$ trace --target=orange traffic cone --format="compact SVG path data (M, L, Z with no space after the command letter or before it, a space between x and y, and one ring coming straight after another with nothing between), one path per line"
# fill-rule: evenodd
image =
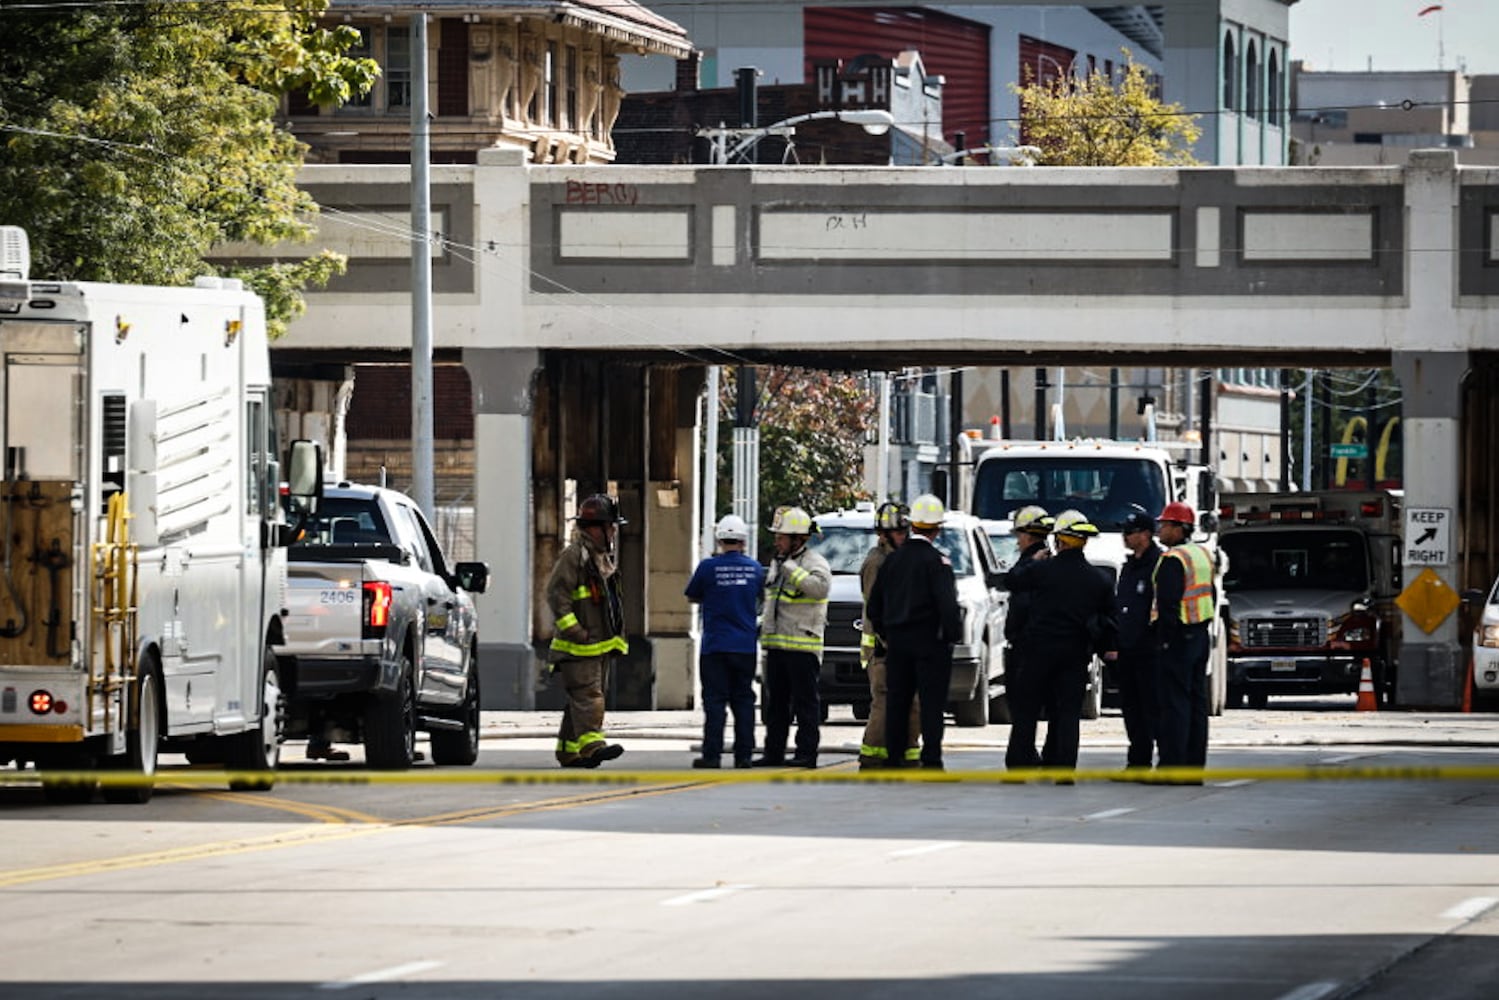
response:
M1364 658L1362 662L1362 669L1355 710L1360 712L1371 711L1377 711L1377 698L1375 690L1369 658Z

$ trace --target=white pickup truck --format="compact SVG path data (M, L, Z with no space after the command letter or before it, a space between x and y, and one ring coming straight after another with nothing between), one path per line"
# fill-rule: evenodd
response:
M286 736L363 743L369 767L401 770L414 763L416 731L428 731L435 764L470 765L477 759L479 740L479 694L476 617L471 595L484 592L488 577L487 564L477 562L449 565L436 538L414 501L395 490L345 483L326 489L313 514L300 519L301 536L289 550L289 579L284 622L285 644L277 650L283 669L287 701Z

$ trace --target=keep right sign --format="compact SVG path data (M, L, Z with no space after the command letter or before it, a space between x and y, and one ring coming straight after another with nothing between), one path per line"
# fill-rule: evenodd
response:
M1450 539L1452 518L1450 508L1406 508L1404 528L1404 561L1405 565L1430 566L1448 566L1451 561Z

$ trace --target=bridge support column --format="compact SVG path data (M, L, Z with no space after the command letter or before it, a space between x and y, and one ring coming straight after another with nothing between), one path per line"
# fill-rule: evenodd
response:
M1391 360L1402 391L1403 472L1405 510L1427 508L1447 511L1448 545L1443 558L1433 562L1413 561L1415 539L1404 538L1402 558L1406 586L1429 567L1455 592L1461 589L1456 553L1459 537L1461 385L1471 363L1467 351L1441 348L1462 343L1456 307L1459 264L1450 248L1457 228L1458 184L1455 153L1448 151L1415 151L1409 162L1405 197L1408 223L1408 312L1405 320L1432 349L1394 352ZM1459 708L1466 676L1457 614L1451 614L1428 634L1406 617L1399 654L1396 697L1400 705Z
M1408 585L1425 569L1430 569L1456 591L1461 591L1456 549L1460 535L1458 519L1461 383L1469 365L1467 352L1397 352L1393 359L1403 398L1404 509L1430 508L1447 511L1448 542L1444 565L1411 561L1413 539L1406 538L1402 556L1404 584ZM1399 653L1396 698L1399 705L1454 709L1460 707L1466 675L1459 630L1459 616L1452 613L1428 635L1408 617L1404 620Z
M492 572L487 593L477 598L480 637L479 660L482 707L487 710L527 710L535 708L535 656L531 640L533 504L531 494L533 380L542 363L538 350L465 348L462 358L471 378L474 408L476 558L488 562Z

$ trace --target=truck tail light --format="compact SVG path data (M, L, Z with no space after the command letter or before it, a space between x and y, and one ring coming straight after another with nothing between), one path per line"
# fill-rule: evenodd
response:
M1360 502L1359 510L1360 516L1368 518L1377 518L1383 515L1383 500L1369 500Z
M365 628L367 634L372 632L377 636L381 634L389 623L390 611L393 599L393 590L390 583L383 581L370 581L363 584L363 596Z
M37 715L45 715L53 710L53 696L47 690L36 690L31 693L28 700L30 711Z

